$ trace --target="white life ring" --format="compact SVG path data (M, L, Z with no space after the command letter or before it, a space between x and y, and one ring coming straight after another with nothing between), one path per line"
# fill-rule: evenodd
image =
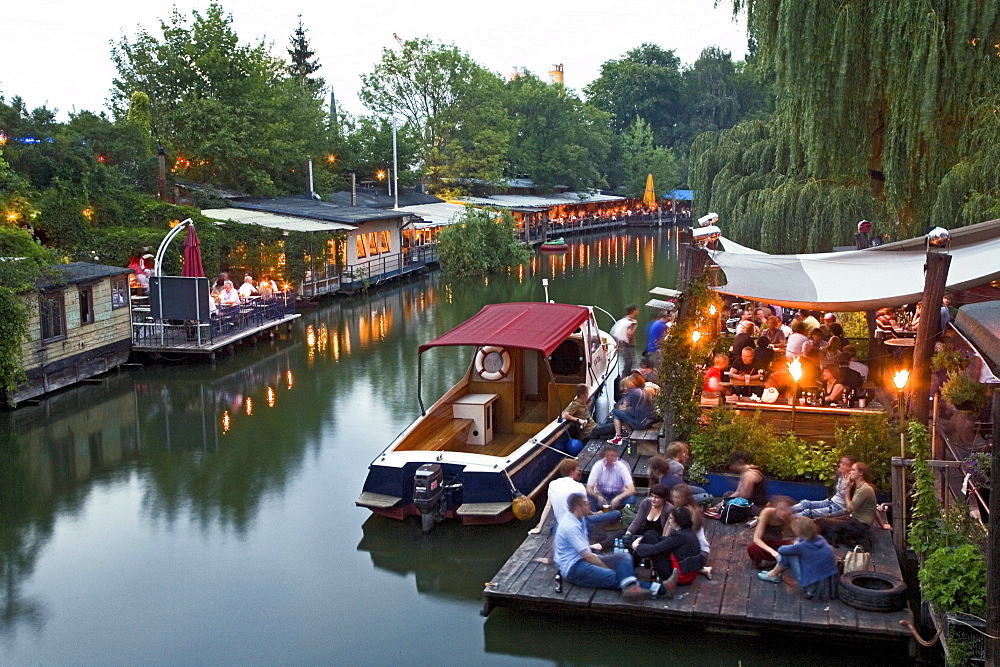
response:
M475 368L480 377L487 381L497 381L505 377L508 373L510 369L510 355L504 348L493 346L484 346L479 349L475 358Z

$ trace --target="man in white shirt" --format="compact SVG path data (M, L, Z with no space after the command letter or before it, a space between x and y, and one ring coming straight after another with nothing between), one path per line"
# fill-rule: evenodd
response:
M863 381L867 381L869 370L868 366L858 361L856 354L856 348L852 345L847 345L842 348L844 352L849 352L851 355L851 360L849 364L849 367L859 373L862 377Z
M235 289L232 282L227 279L224 283L223 289L219 294L219 303L223 306L238 306L240 303L240 295Z
M251 276L246 275L244 281L239 290L239 295L243 300L258 293Z
M634 304L628 304L626 308L626 315L614 323L609 334L616 342L618 349L618 366L619 376L624 376L632 372L635 367L635 343L634 338L637 325L636 317L638 313L638 307Z
M576 494L587 494L586 488L580 481L582 475L579 466L578 460L566 458L562 461L557 469L560 476L549 484L548 491L548 500L540 516L539 521L536 527L528 531L530 535L539 533L550 512L554 515L557 523L569 514L568 501L570 496ZM621 517L620 511L615 510L605 513L587 515L586 521L588 525L600 522L613 521L620 521Z

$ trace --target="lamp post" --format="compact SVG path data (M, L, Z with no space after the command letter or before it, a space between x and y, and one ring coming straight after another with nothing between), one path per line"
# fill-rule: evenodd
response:
M794 433L795 426L796 408L797 400L798 384L802 376L802 365L797 356L789 366L789 371L793 378L793 390L791 398L792 407L791 414L791 425L790 430Z

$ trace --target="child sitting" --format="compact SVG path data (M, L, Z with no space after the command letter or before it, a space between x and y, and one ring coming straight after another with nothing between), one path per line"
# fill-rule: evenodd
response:
M797 539L793 544L778 547L779 561L771 572L759 572L760 579L774 583L781 583L783 571L790 569L799 586L803 589L806 598L824 601L836 598L838 574L836 558L832 548L823 537L819 536L816 524L811 518L799 517L795 520L794 529Z

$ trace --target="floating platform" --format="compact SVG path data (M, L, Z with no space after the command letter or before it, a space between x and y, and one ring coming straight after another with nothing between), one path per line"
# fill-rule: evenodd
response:
M618 591L580 587L564 582L562 594L555 591L555 565L538 563L536 558L549 556L551 539L548 524L538 535L529 535L484 590L483 616L498 607L553 614L584 615L606 619L611 616L650 623L677 624L695 624L706 631L763 634L821 635L826 639L837 637L880 643L907 644L911 639L911 632L900 621L913 621L909 610L885 613L858 610L839 601L816 602L805 599L789 573L780 585L759 580L745 548L752 538L752 529L745 524L726 525L706 518L705 531L711 545L709 564L713 569L713 580L700 577L690 586L679 586L674 599L661 598L639 602L624 602ZM901 578L889 531L873 528L871 564L875 571ZM649 570L637 568L637 576L649 578Z

